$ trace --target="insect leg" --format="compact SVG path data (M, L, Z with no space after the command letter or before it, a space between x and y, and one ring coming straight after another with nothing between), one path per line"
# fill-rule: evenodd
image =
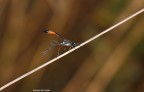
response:
M65 46L64 50L65 52L67 48Z
M57 56L61 55L60 54L60 50L62 46L60 46L58 50L58 52Z
M73 48L71 45L69 48L69 50Z

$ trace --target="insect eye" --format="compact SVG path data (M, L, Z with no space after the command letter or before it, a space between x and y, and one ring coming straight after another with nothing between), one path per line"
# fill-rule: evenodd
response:
M72 43L72 45L77 45L74 43Z

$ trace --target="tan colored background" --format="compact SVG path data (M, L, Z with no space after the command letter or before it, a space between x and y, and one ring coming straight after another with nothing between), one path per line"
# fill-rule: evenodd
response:
M59 33L69 40L76 42L83 42L88 39L129 16L144 7L144 0L0 0L0 87L27 72L35 68L53 58L56 57L58 47L52 48L44 58L42 55L42 53L48 46L53 39L58 40L56 37L42 33L44 29L48 28L55 31ZM144 92L144 24L144 13L121 25L115 29L90 43L66 56L61 59L29 76L10 86L2 92L31 92L35 89L50 89L50 92Z

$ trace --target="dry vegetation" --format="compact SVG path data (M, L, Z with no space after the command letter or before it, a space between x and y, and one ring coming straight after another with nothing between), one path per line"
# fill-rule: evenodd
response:
M57 32L61 34L66 38L71 40L75 42L82 42L88 39L129 16L139 10L143 8L144 4L144 0L1 0L0 3L0 87L7 83L42 64L55 57L57 52L57 47L53 48L45 57L42 57L42 53L47 47L50 43L52 39L58 39L53 36L48 36L41 31L48 28ZM12 85L4 90L3 92L31 92L35 89L50 89L50 92L144 92L144 24L144 14L141 14L133 19L121 25L114 30L104 35L98 39L94 41L66 56L54 63L46 67Z

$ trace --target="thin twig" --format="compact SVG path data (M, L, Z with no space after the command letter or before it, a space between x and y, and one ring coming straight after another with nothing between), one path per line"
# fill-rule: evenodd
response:
M41 69L50 64L63 57L68 54L81 47L92 41L97 38L110 31L120 25L129 20L143 12L144 12L144 8L140 10L127 18L116 24L102 32L97 35L82 43L78 46L72 49L57 57L45 63L34 69L23 75L8 83L1 87L0 90L1 91L11 85L24 78Z

